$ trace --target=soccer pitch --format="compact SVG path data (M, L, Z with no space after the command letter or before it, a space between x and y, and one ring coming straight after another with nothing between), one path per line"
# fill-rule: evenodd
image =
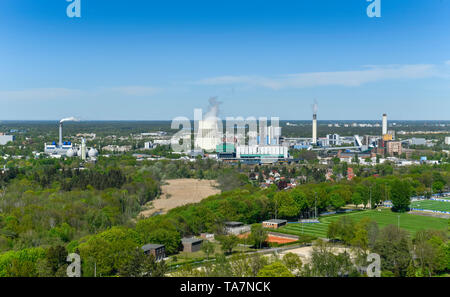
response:
M448 227L448 220L446 219L402 213L401 214L392 212L390 209L382 209L381 211L375 210L360 211L344 214L332 215L319 218L320 223L307 223L303 224L299 223L290 223L276 231L298 235L303 234L326 238L327 236L328 225L333 221L337 220L343 216L347 216L356 222L365 217L367 217L377 222L380 228L382 228L388 225L396 225L399 223L400 227L408 231L413 235L419 230L426 229L435 229L446 230Z
M428 210L443 211L450 212L450 202L437 201L431 200L422 200L420 201L415 201L411 203L411 208L414 208Z

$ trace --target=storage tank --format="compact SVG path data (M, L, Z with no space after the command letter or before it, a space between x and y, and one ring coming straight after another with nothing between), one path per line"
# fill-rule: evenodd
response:
M76 156L77 152L73 149L71 148L67 150L66 155L68 157L72 157Z
M91 148L90 150L89 148L88 155L90 158L93 158L98 156L98 152L95 148Z

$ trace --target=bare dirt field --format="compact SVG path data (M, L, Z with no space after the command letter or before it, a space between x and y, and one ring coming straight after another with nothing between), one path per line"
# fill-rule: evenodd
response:
M192 203L196 203L212 195L219 194L220 190L216 188L216 181L212 180L182 179L175 179L173 180L167 180L165 185L162 186L162 193L159 199L154 200L148 203L145 207L146 209L141 212L139 216L149 217L156 213L162 214L176 207Z
M310 261L313 250L313 246L305 246L307 247L302 247L294 249L287 250L280 253L281 257L288 253L293 253L298 255L304 263L308 263ZM342 253L345 251L351 255L352 256L354 256L351 250L352 249L340 247L333 247L331 251L332 251L333 254L337 254Z

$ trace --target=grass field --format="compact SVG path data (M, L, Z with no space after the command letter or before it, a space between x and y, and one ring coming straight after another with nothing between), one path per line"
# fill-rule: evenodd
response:
M372 210L362 211L336 215L326 216L319 219L321 223L309 224L303 224L303 234L326 238L327 236L328 225L342 216L347 216L351 218L355 221L358 221L365 217L368 217L377 222L380 228L384 227L391 224L396 225L400 222L400 227L407 230L412 234L422 229L442 229L446 230L448 227L448 220L446 219L424 216L415 215L406 213L399 214L393 212L389 209L384 209L380 211ZM302 223L293 223L287 225L278 231L298 235L302 234Z
M430 200L424 200L420 201L415 201L411 203L411 207L414 208L429 210L441 211L445 211L450 212L450 202L446 202Z

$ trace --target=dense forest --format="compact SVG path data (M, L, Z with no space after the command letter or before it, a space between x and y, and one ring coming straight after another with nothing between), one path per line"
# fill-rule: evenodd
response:
M16 160L7 164L6 170L0 171L0 252L0 276L35 276L52 274L59 275L66 264L63 260L55 264L55 256L74 251L81 255L84 275L92 275L94 265L98 275L106 276L118 275L136 260L136 248L148 243L164 243L168 255L176 253L181 249L181 237L203 232L222 233L224 221L241 221L247 224L253 224L269 218L280 217L293 220L312 217L316 205L319 213L331 210L338 210L348 204L361 204L368 208L370 198L373 207L384 200L392 200L397 211L406 211L411 195L427 193L431 187L438 185L442 188L450 184L449 165L418 166L380 171L380 175L359 176L350 181L343 179L338 182L324 181L321 173L317 175L312 165L304 164L284 166L229 166L208 160L199 160L195 162L173 161L147 161L138 163L134 158L125 157L100 158L97 164L86 164L82 166L75 160ZM167 179L181 177L217 179L223 192L198 203L175 208L166 214L143 219L136 217L144 204L158 197L162 183ZM288 175L295 176L305 173L308 181L290 190L281 189L275 185L263 190L249 177L256 172L269 172L275 168ZM343 170L343 164L336 164L336 170ZM373 173L378 169L369 168Z

